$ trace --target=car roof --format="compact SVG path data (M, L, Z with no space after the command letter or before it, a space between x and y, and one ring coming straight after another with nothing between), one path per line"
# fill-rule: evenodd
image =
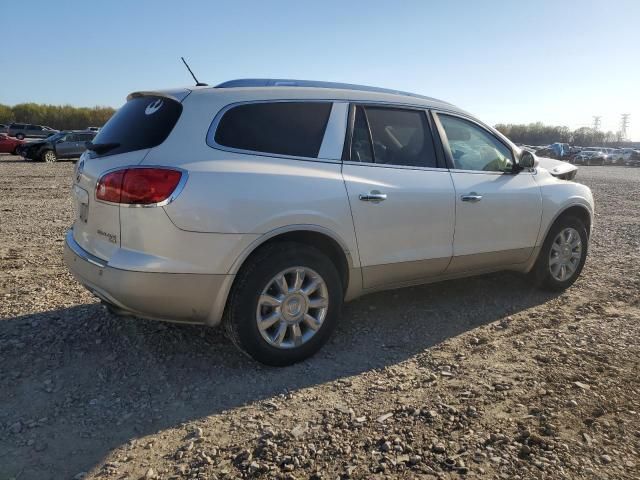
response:
M289 79L281 79L252 78L248 79L237 79L224 82L213 88L231 88L254 87L301 87L331 89L350 90L391 94L416 98L431 101L436 101L440 103L448 103L434 98L408 92L371 86L345 83L309 80Z
M407 92L370 86L342 83L307 80L283 79L238 79L224 82L214 87L207 86L193 87L187 87L192 93L201 94L218 94L233 93L234 101L240 101L280 99L323 99L339 101L350 101L390 103L409 105L428 108L436 108L472 116L470 114L448 102L434 98ZM179 89L159 91L172 96ZM149 94L153 92L136 92L129 97L139 94Z

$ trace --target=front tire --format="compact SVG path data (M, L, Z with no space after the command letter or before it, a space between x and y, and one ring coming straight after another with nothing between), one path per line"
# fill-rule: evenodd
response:
M42 160L47 163L53 163L57 161L57 157L56 153L52 150L46 150L46 151L42 153Z
M575 217L567 216L559 219L554 223L548 233L532 272L538 286L545 290L558 291L564 290L572 285L581 273L586 259L588 247L588 235L587 228L581 220Z
M318 351L326 342L337 324L343 301L343 285L336 267L330 259L316 248L297 243L283 242L265 246L249 259L238 274L228 300L225 312L224 325L227 335L240 350L259 362L274 366L285 366L304 360Z

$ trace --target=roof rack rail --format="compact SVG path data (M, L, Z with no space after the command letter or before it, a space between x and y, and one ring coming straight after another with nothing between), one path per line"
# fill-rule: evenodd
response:
M238 79L227 81L215 86L215 88L259 87L271 87L275 86L290 87L310 87L332 89L341 89L391 94L406 96L444 103L448 103L431 97L390 89L362 85L334 82L306 80L288 79L265 79L255 78L253 79Z

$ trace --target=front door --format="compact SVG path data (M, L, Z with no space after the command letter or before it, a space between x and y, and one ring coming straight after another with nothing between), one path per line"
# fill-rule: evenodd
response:
M446 273L454 273L526 263L532 253L537 239L541 223L542 205L541 191L534 178L534 172L528 171L512 172L514 153L508 145L486 128L468 119L453 115L440 113L436 115L445 152L449 160L456 194L456 220L453 247L453 259Z
M455 198L453 185L449 171L438 163L426 112L422 110L372 106L356 106L352 113L352 134L348 141L343 167L343 175L351 207L362 269L364 287L369 288L415 281L442 273L451 259L455 212Z
M66 158L74 155L74 153L77 148L76 146L77 142L77 135L69 133L59 140L55 147L56 149L56 153L59 158Z

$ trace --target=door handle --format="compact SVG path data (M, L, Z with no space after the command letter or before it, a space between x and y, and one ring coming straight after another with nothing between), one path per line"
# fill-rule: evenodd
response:
M464 195L461 196L461 200L464 202L476 203L480 201L483 197L482 195L479 195L475 192L471 192L471 193Z
M387 199L387 195L376 190L374 190L366 194L360 194L358 198L362 201L366 201L377 202L383 201Z

